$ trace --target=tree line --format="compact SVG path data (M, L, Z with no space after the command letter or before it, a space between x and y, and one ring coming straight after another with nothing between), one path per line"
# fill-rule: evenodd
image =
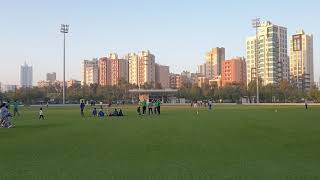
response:
M252 102L253 102L256 96L256 82L252 82L248 85L234 83L219 87L216 84L212 85L206 85L200 88L197 84L183 84L181 88L177 91L176 97L191 100L209 100L237 103L243 98L247 99ZM79 103L80 98L81 99L101 101L107 103L118 100L129 101L134 97L129 92L130 89L138 88L137 86L129 84L125 82L120 82L118 86L100 86L96 84L88 86L75 85L67 88L66 98L68 103ZM316 86L312 86L309 91L302 90L289 83L288 81L282 81L277 85L270 85L263 86L260 80L259 86L260 92L259 94L260 98L260 102L268 103L277 102L281 103L298 102L302 102L305 100L316 102L320 102L320 91ZM0 99L7 101L11 101L18 100L25 104L35 104L44 103L51 101L54 103L62 103L62 88L58 85L49 85L51 86L41 88L37 87L29 88L22 88L12 91L4 93L0 93ZM152 84L147 84L139 88L149 89L153 88ZM160 88L162 87L156 84L156 88Z

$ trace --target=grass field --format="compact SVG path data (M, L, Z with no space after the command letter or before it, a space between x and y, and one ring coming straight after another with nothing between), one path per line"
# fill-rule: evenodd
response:
M257 179L261 180L268 179L320 179L320 107L312 107L307 112L301 107L279 107L219 106L214 110L201 109L198 116L196 110L188 107L163 107L161 116L137 116L134 108L123 108L126 116L122 118L108 118L102 119L89 117L84 119L80 117L78 108L53 108L45 109L46 120L41 121L37 120L38 108L26 108L21 111L22 116L14 119L15 128L10 129L0 129L0 180L13 179L21 180L28 179L55 179L60 180L81 179L85 180L110 179L150 179L154 180L169 179L223 179L232 180Z

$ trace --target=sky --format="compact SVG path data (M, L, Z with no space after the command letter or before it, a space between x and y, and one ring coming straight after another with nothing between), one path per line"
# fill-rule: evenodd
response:
M0 81L4 84L19 84L19 68L25 61L33 66L34 84L39 80L45 80L47 72L57 72L57 79L62 79L63 36L59 31L61 23L70 24L70 32L66 37L66 79L74 78L80 80L80 64L82 60L105 56L112 52L116 52L120 57L130 52L138 52L144 50L150 50L156 57L156 62L170 66L170 71L176 73L186 70L195 72L198 65L203 63L205 54L211 47L226 47L226 59L238 56L245 56L245 38L254 35L254 30L251 26L251 19L258 17L265 21L269 20L275 24L288 27L288 36L303 28L306 33L314 34L314 58L315 80L319 82L320 68L320 26L318 18L320 18L320 0L292 0L288 1L270 0L266 1L258 0L199 0L195 1L177 0L92 0L88 1L74 0L56 0L52 1L34 0L0 0Z

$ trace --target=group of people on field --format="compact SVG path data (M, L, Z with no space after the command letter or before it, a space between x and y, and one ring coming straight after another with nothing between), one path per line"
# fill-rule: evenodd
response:
M197 108L200 107L208 107L209 110L212 110L213 106L213 101L209 100L208 102L196 101L192 101L191 103L191 107Z
M102 105L100 105L100 107L99 112L95 106L90 114L94 117L99 117L101 118L107 116L111 117L120 116L120 117L125 115L124 114L122 110L123 109L119 109L119 111L116 107L114 110L115 111L110 111L109 113L106 111L104 111ZM86 106L84 102L82 101L80 104L80 112L82 117L85 117L84 111Z
M95 107L92 112L93 117L99 117L101 118L107 116L111 117L115 117L120 116L118 117L124 116L123 111L122 113L122 109L114 109L114 110L112 113L110 110L109 115L107 112L105 113L102 108L99 111L99 113Z
M148 101L144 99L144 100L139 102L139 106L137 108L137 113L140 115L145 115L147 114L147 110L148 108L148 113L149 115L156 114L160 115L161 109L161 102L158 98L158 100L150 100ZM142 112L141 110L142 108Z

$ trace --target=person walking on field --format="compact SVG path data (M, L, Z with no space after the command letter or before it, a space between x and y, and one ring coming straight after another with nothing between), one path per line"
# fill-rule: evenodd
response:
M83 101L80 103L81 116L84 117L84 111L85 105Z
M39 113L39 121L40 119L44 120L43 110L44 109L40 108Z
M18 111L19 105L18 103L15 99L13 106L14 104L14 116L18 115L19 116L20 116L19 109Z

